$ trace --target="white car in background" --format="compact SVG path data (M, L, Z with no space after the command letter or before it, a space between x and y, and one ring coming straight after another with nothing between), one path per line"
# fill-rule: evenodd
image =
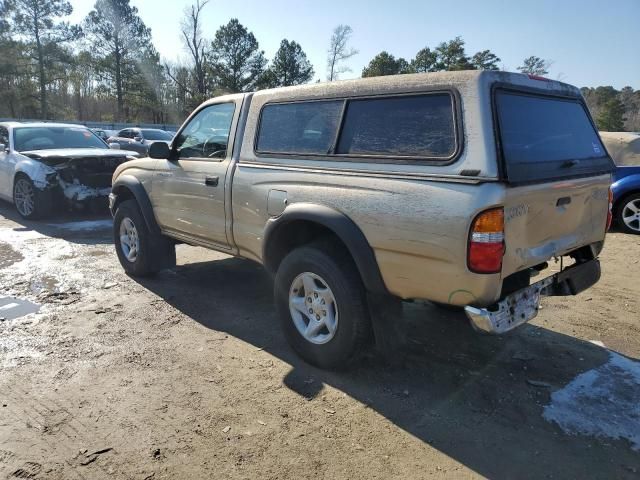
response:
M27 219L43 218L56 209L66 208L94 209L106 205L111 186L111 177L117 166L139 156L136 152L114 149L110 149L108 145L87 127L69 124L0 122L0 198L13 203L21 216Z

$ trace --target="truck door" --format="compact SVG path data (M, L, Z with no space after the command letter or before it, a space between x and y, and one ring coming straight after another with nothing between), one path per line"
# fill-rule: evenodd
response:
M232 155L233 134L241 105L241 98L207 105L197 112L177 135L173 142L171 159L160 160L154 178L151 198L159 225L168 232L180 237L190 237L197 241L229 249L230 242L227 236L225 205L225 182Z

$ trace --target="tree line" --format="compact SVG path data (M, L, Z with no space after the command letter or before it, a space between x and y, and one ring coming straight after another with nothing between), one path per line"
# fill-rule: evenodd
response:
M187 59L182 61L163 61L152 43L151 32L130 0L97 0L88 15L76 26L66 21L73 9L68 0L0 0L0 117L93 121L179 123L203 100L217 95L309 83L316 74L301 45L293 39L283 39L273 58L268 59L255 36L235 18L208 36L201 16L210 0L197 0L185 10L180 25L180 32ZM419 50L413 59L407 60L384 51L375 56L362 71L362 77L453 70L500 70L500 58L488 49L467 56L464 39L458 38ZM618 92L611 87L583 88L584 94L600 128L610 130L640 130L640 92L627 87ZM333 30L327 49L327 81L333 81L350 70L348 61L359 52L350 45L353 32L349 25L338 25ZM518 71L538 75L548 75L550 61L533 56L524 60Z
M267 60L254 35L234 18L218 29L212 39L205 38L202 22L202 12L209 0L198 0L186 10L180 28L189 60L183 64L163 62L152 43L151 32L130 0L97 0L93 8L79 25L71 25L65 20L72 12L72 5L66 0L0 0L0 103L0 117L133 122L178 123L202 101L216 95L304 83L311 81L315 73L301 46L296 41L284 39L271 61Z
M385 51L376 55L362 71L363 77L412 73L466 70L500 70L500 58L488 49L469 55L465 52L465 41L459 37L455 39L441 43L433 49L426 47L418 51L415 57L409 61L403 58L397 58ZM600 86L596 88L582 87L581 91L600 131L627 131L640 132L640 91L627 86L618 91L610 86ZM523 73L541 76L548 75L551 61L535 56L526 57L517 70Z

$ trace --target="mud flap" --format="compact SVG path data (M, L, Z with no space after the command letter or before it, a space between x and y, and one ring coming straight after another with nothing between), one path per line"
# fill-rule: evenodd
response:
M151 235L151 246L153 263L157 266L158 270L175 268L176 264L176 256L175 243L168 238L161 235Z
M376 350L381 354L389 361L393 361L396 357L395 353L401 344L405 334L402 328L401 322L402 318L402 302L399 298L388 295L380 295L367 292L367 301L370 315Z

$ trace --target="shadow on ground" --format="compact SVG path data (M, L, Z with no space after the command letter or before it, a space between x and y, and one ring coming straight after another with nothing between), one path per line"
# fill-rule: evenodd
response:
M111 234L112 220L110 213L106 208L102 211L89 213L83 212L58 212L45 219L30 221L21 217L10 203L0 200L0 216L19 224L13 231L35 231L46 236L65 240L72 243L89 245L106 244L113 242Z
M402 330L408 333L397 348L394 366L376 355L369 355L347 372L325 372L307 365L291 352L280 333L272 302L271 281L260 266L245 260L231 258L222 260L185 265L140 283L194 320L209 328L226 332L278 357L293 367L283 380L287 387L307 398L317 395L323 383L337 388L373 409L399 427L482 475L491 478L635 478L633 471L640 471L640 459L626 441L604 441L584 436L567 436L558 427L542 419L543 407L548 404L551 391L564 386L580 373L603 364L608 358L608 351L592 344L529 324L504 337L482 336L472 331L461 312L442 310L426 304L405 304Z

